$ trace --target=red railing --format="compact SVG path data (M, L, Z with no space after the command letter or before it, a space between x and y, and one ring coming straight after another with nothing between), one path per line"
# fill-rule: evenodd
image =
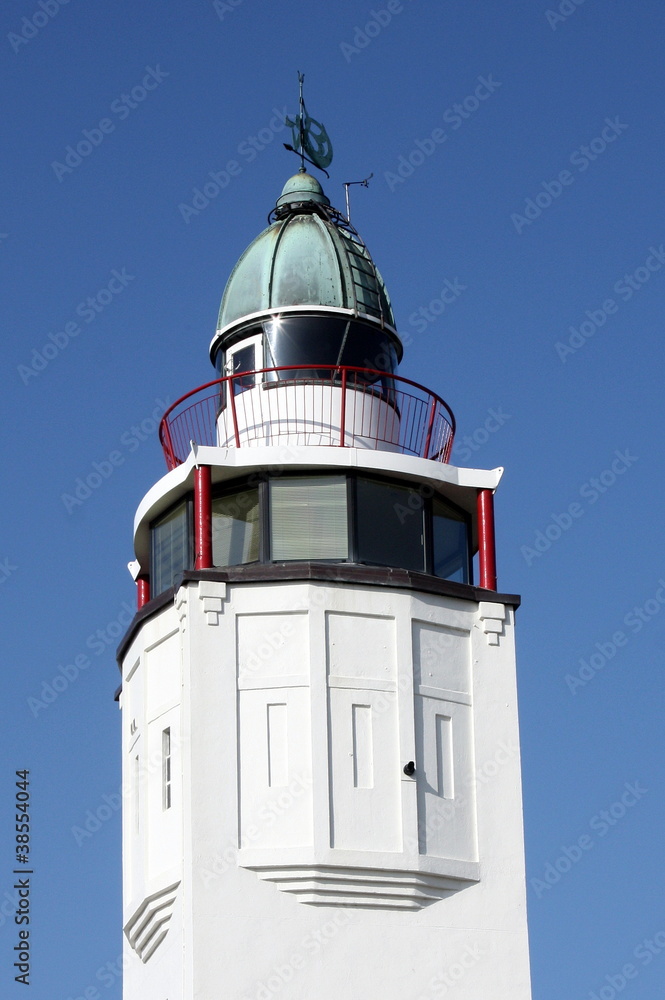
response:
M296 443L362 447L388 450L445 463L449 461L455 430L455 418L443 399L411 380L374 369L327 365L300 365L264 369L236 374L212 381L186 394L169 407L161 420L159 433L168 468L172 469L185 461L193 442L206 446L241 446L264 442L268 444Z

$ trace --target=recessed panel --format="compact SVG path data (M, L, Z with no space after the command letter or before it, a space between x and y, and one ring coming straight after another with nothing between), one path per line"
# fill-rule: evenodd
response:
M416 720L416 758L418 762L418 836L420 853L430 856L472 861L476 859L475 792L471 727L471 710L469 706L416 696L415 700Z
M153 719L167 708L179 703L181 690L181 648L180 633L177 630L146 651L144 659L145 665L147 722Z
M393 618L362 615L327 613L328 671L332 685L336 677L376 680L394 683L396 675L395 634L395 623Z
M468 631L440 625L434 625L413 621L413 632L414 679L416 686L471 694L470 664L470 644Z
M240 848L309 846L312 841L312 784L309 687L289 687L280 689L258 690L244 690L239 693L239 730Z
M397 703L395 692L353 690L344 688L331 688L329 693L331 781L331 846L339 849L392 852L402 850L402 831L400 785L401 773L398 749Z
M309 678L309 653L307 623L307 615L301 613L241 615L237 615L237 658L239 687L256 687L271 679L294 677Z

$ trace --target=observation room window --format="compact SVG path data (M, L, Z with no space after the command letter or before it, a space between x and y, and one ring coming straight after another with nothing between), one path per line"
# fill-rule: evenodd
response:
M425 503L414 488L359 477L357 481L357 538L358 560L364 563L387 566L397 566L404 569L422 572L426 570L425 527Z
M426 496L418 485L352 473L271 476L257 485L241 483L226 488L211 500L212 567L222 568L254 563L298 561L331 561L397 568L431 575L464 584L472 583L470 516L440 495ZM151 527L151 590L154 597L173 587L181 574L194 566L192 503L189 498L156 520Z
M462 583L468 583L470 579L468 533L467 522L463 515L438 499L433 499L432 506L433 574L442 578Z
M190 502L186 501L178 505L154 523L151 532L151 570L152 592L156 595L172 587L179 576L192 565L192 540Z
M259 491L256 487L242 490L212 500L212 539L213 565L221 567L237 565L257 561L259 557L260 540L259 501Z
M347 481L345 476L320 477L301 477L271 481L270 486L270 523L271 553L273 561L325 559L346 560L349 555L347 505Z

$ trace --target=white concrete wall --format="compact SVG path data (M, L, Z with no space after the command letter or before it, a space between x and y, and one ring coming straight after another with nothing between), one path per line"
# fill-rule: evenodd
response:
M235 1000L275 997L342 1000L440 997L448 992L461 1000L529 1000L529 987L519 758L512 609L382 587L313 583L200 583L180 588L175 605L146 622L127 653L123 711L123 754L128 776L137 741L153 742L166 724L180 732L179 759L171 815L163 816L159 769L148 775L143 793L148 818L137 838L132 813L136 799L131 787L125 797L125 922L135 914L142 898L162 892L153 905L171 913L166 936L144 964L130 945L125 1000L231 997ZM139 714L138 733L130 734L130 716ZM402 772L409 759L417 765L412 778Z

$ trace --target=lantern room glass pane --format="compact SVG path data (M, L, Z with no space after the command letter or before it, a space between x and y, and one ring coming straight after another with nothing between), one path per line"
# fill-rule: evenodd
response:
M151 569L152 595L156 596L172 587L183 571L192 567L192 544L190 527L189 506L187 502L183 502L153 524L151 532Z
M397 355L395 347L387 333L370 324L334 316L299 316L278 317L264 323L267 367L293 366L291 370L278 373L279 379L310 378L329 379L335 377L338 381L340 377L327 368L306 367L300 369L296 366L339 365L362 369L377 369L388 374L394 373L397 366ZM381 375L367 375L364 381L372 383L385 381ZM272 380L278 375L271 375Z
M462 515L439 500L434 500L432 508L433 518L432 534L433 538L433 571L436 576L462 583L469 583L468 525L466 520Z
M290 560L334 559L342 560L348 557L347 485L345 477L300 477L270 482L271 557L273 561Z
M238 565L259 560L259 502L258 489L254 487L212 500L212 535L213 565L218 567Z
M416 571L425 571L424 502L417 490L410 488L362 478L357 479L357 541L359 562L396 567Z

